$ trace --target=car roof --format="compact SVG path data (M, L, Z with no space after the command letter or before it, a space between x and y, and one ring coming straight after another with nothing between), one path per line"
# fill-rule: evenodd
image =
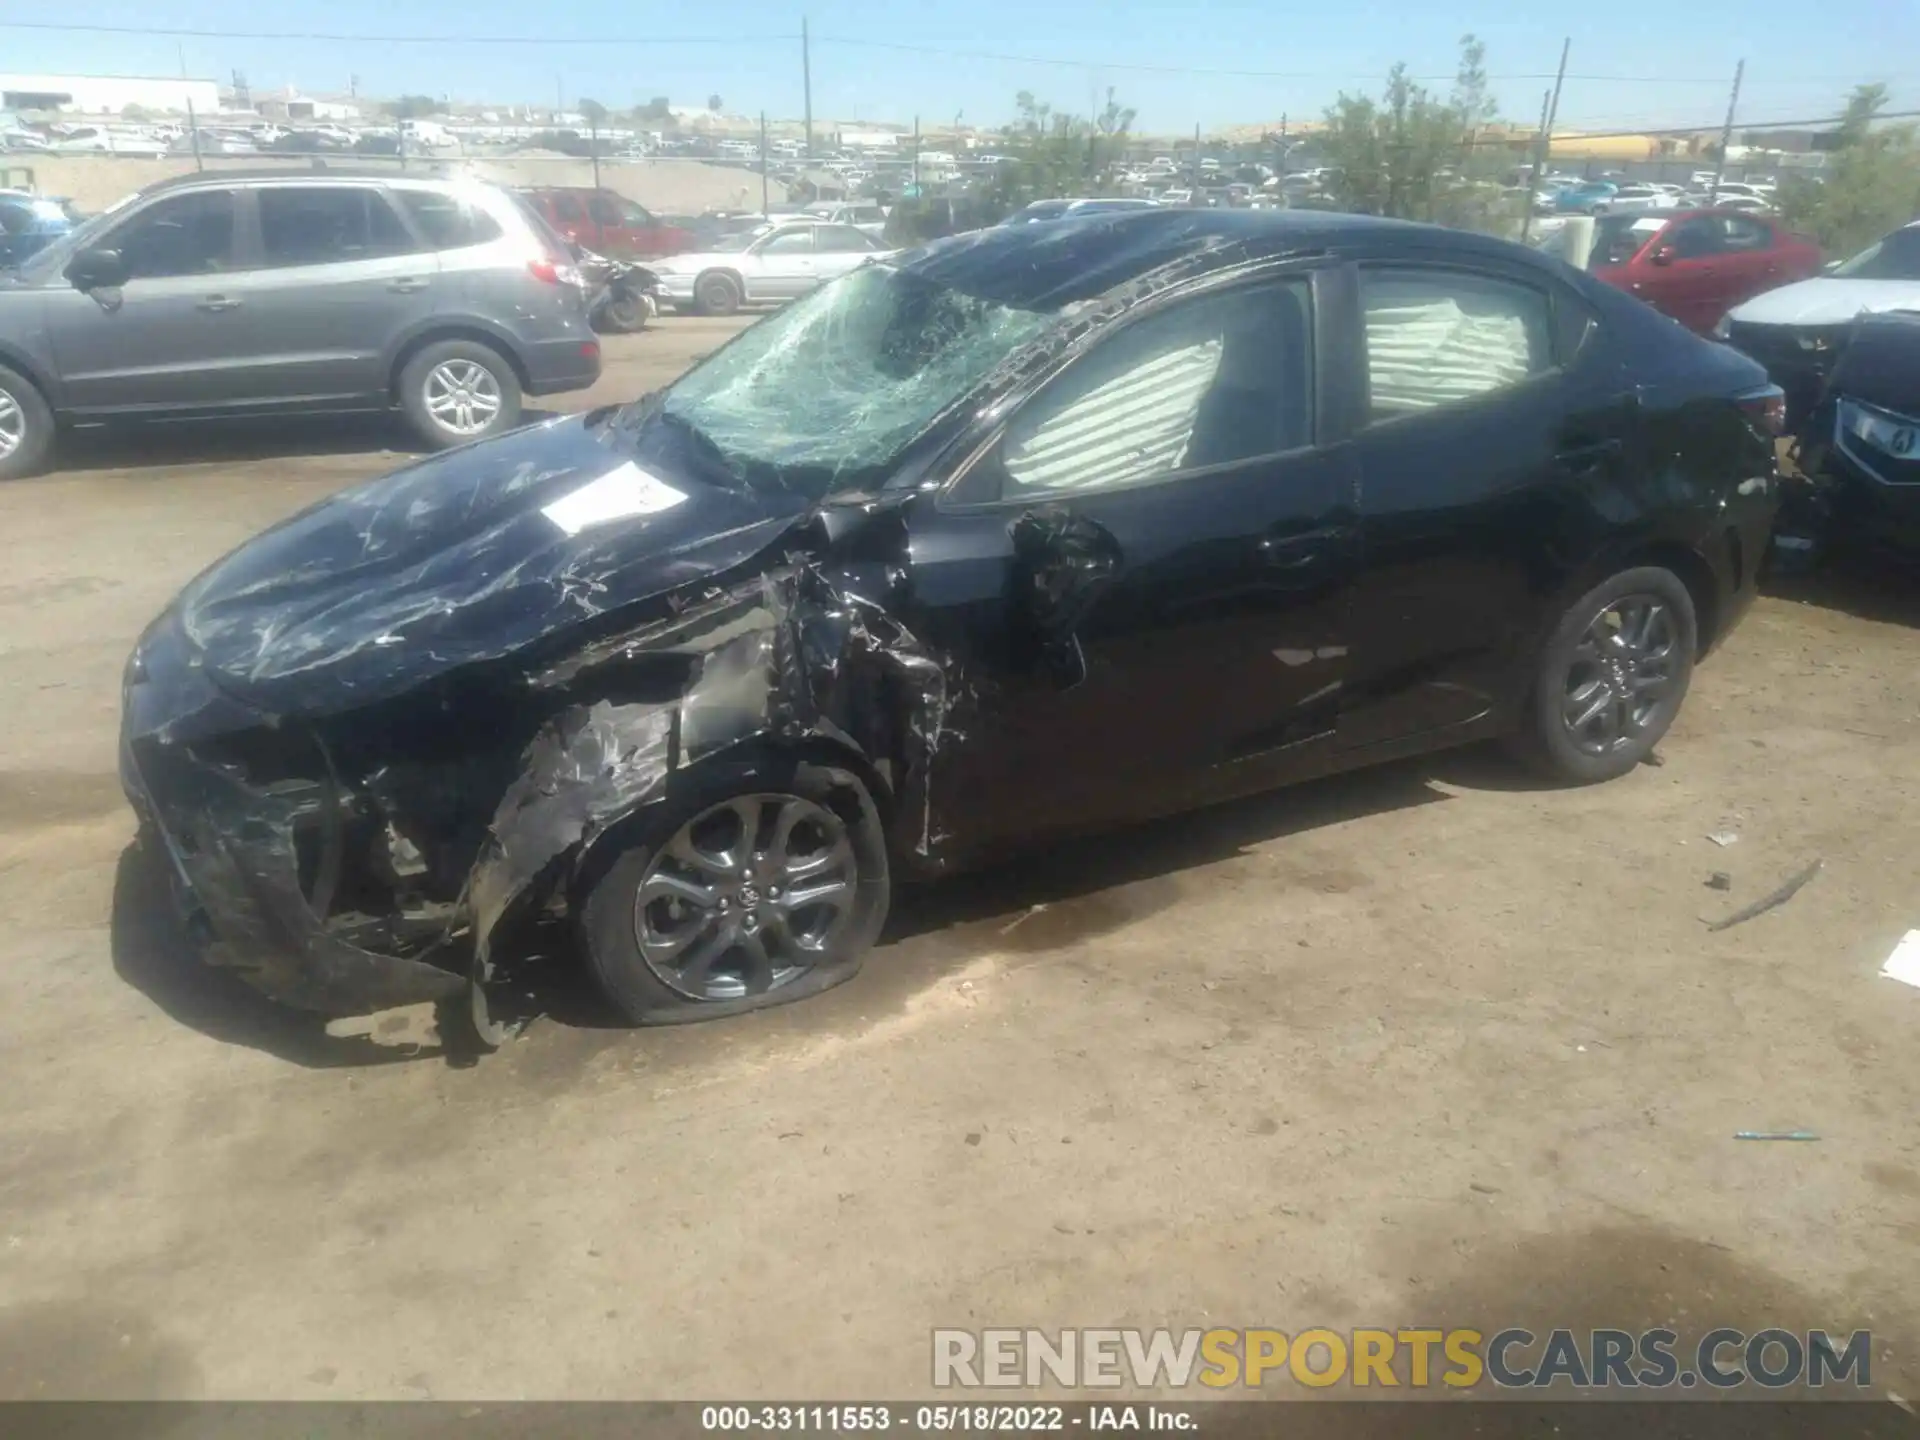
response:
M399 171L392 166L338 165L324 163L305 167L260 168L197 172L162 179L142 188L141 194L150 194L208 186L246 185L277 181L375 180L387 183L448 184L456 177L427 170Z
M1161 268L1198 257L1201 270L1242 262L1395 240L1421 250L1485 256L1543 268L1541 256L1518 245L1469 232L1337 212L1155 207L1071 216L1045 226L997 226L936 241L894 261L900 269L941 285L1022 309L1050 310L1098 296Z

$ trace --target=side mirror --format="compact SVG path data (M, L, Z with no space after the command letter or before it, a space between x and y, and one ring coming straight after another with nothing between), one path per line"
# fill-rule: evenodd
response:
M1651 263L1657 266L1667 266L1672 264L1677 257L1674 247L1670 245L1662 245L1654 250L1649 258Z
M124 285L128 279L127 268L120 250L94 248L80 251L66 267L65 276L72 285L83 292L106 288L114 288Z
M1831 274L1837 271L1844 262L1843 260L1836 259L1827 261L1821 266L1820 274Z
M1038 642L1038 665L1060 689L1070 688L1086 678L1086 663L1076 630L1119 571L1122 554L1113 535L1097 523L1053 506L1023 512L1009 528L1015 557L1017 603Z

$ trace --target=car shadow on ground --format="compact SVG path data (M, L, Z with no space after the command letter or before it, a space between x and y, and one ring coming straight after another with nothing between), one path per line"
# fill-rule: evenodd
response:
M58 471L151 469L200 464L225 464L349 455L387 455L396 468L424 454L416 437L398 416L373 414L264 417L203 422L181 422L92 427L67 431L60 436L55 462ZM522 414L523 427L555 418L560 412L528 407Z
M1920 628L1920 560L1904 564L1883 555L1834 556L1814 568L1797 571L1775 571L1764 578L1763 587L1767 594L1780 600L1840 611L1861 619Z
M165 861L156 847L135 841L122 850L116 869L110 920L110 948L114 971L171 1018L214 1039L244 1045L305 1067L320 1068L382 1064L414 1058L407 1050L380 1045L364 1037L329 1036L323 1017L274 1004L252 989L232 971L207 964L174 908Z
M921 989L994 950L1038 951L1061 948L1113 932L1169 904L1205 902L1181 896L1173 878L1280 840L1346 821L1446 800L1449 789L1503 789L1538 784L1492 748L1478 747L1393 763L1018 854L952 877L900 886L873 971L885 973L887 988ZM380 1043L368 1036L331 1034L323 1019L268 1002L229 971L207 965L175 913L162 857L137 842L122 853L113 898L112 949L115 971L172 1018L216 1039L258 1049L295 1064L319 1068L438 1058L465 1063L460 1047ZM627 1024L595 990L578 960L568 923L538 916L503 923L495 953L507 957L497 1012L583 1030L625 1029ZM865 979L795 1006L831 1027L848 991L863 1005L876 997Z

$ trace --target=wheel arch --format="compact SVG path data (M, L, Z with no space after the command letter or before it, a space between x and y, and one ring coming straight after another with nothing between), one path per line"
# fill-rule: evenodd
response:
M1714 568L1696 548L1676 540L1655 540L1629 550L1608 570L1608 574L1646 566L1664 568L1674 574L1687 589L1695 610L1696 630L1695 659L1702 658L1719 638L1721 617L1720 584Z
M51 376L27 354L16 346L0 338L0 366L15 372L33 386L50 411L57 416L60 409L58 392Z
M451 341L465 341L482 345L499 354L512 370L523 392L529 388L530 378L522 358L510 339L484 322L469 319L436 321L420 328L397 346L387 370L389 399L399 404L401 375L413 358L430 345Z

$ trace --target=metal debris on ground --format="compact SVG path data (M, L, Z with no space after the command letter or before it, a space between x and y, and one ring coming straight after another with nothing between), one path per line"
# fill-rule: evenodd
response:
M1818 857L1775 890L1722 920L1709 923L1708 929L1714 933L1743 923L1782 905L1792 898L1823 868L1824 860Z
M1878 973L1881 977L1894 979L1906 984L1920 988L1920 929L1908 931L1897 944Z
M1712 832L1705 837L1712 843L1723 848L1738 842L1739 836L1736 832L1728 831Z
M1821 1138L1813 1132L1801 1130L1775 1132L1765 1131L1740 1131L1735 1133L1735 1140L1752 1141L1769 1141L1810 1142L1817 1141Z
M1731 876L1726 872L1712 872L1705 883L1708 888L1720 891L1727 891L1731 889Z

